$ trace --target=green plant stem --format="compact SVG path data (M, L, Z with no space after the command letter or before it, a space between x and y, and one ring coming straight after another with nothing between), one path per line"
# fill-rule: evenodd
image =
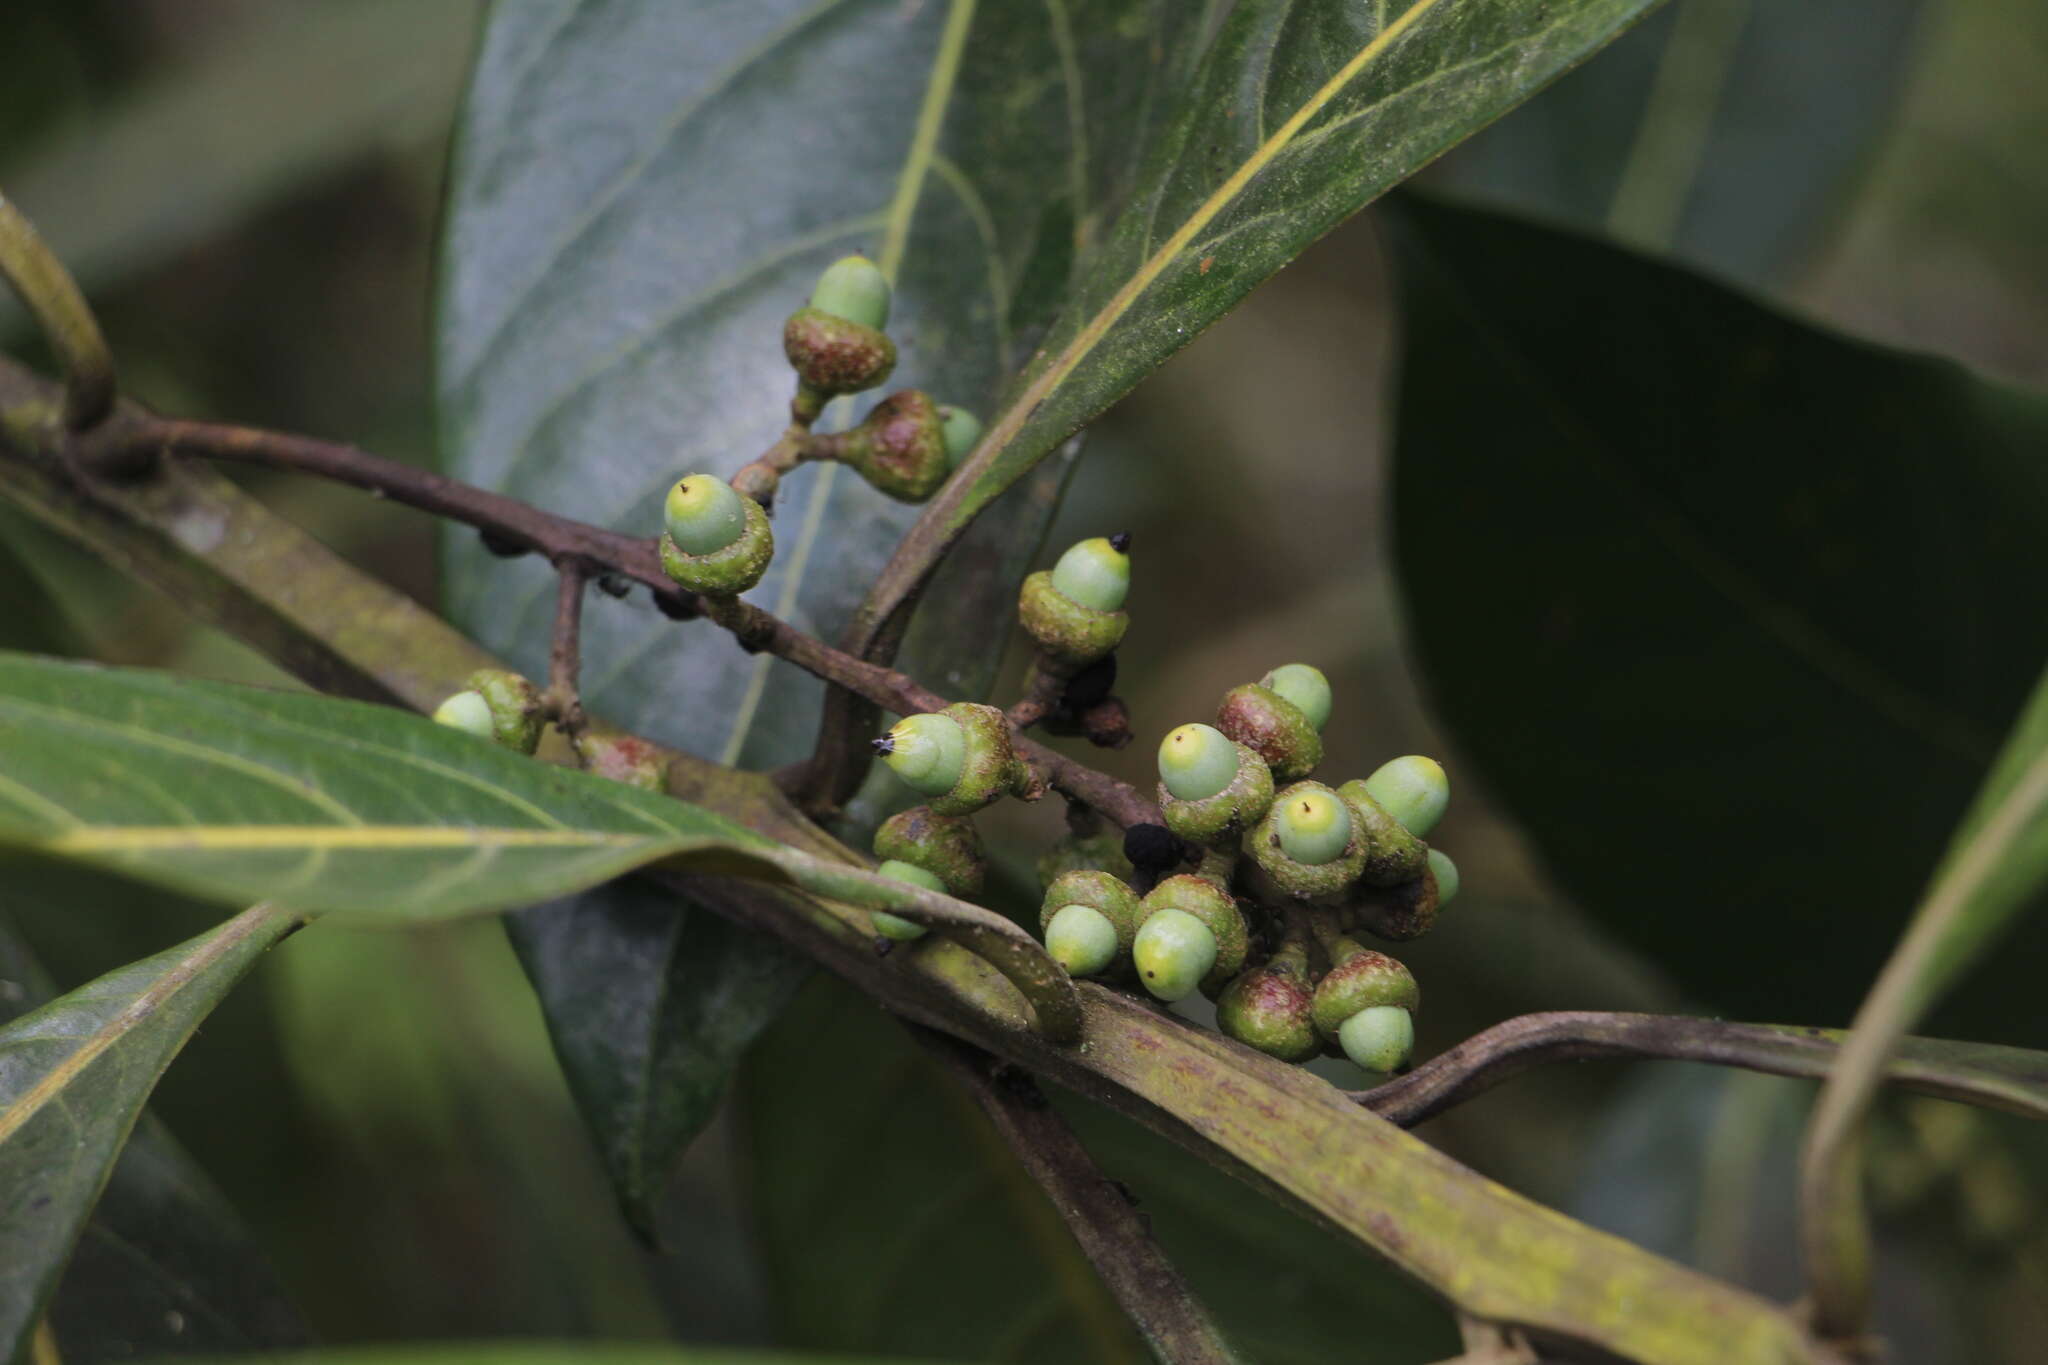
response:
M63 425L71 432L92 427L111 411L117 394L113 360L100 329L76 282L26 218L4 195L0 195L0 272L36 320L58 361L64 377Z
M1131 1199L1104 1175L1070 1128L1027 1073L931 1029L912 1029L921 1042L945 1062L1053 1205L1113 1296L1139 1330L1159 1360L1178 1365L1239 1365L1241 1359L1151 1234Z

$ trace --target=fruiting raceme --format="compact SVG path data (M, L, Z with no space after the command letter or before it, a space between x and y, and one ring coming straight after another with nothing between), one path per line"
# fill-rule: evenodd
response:
M1214 881L1195 874L1179 874L1162 879L1142 900L1134 953L1141 980L1153 994L1174 1001L1189 993L1164 994L1159 983L1166 980L1174 990L1181 986L1180 973L1204 957L1208 964L1187 988L1201 987L1205 994L1215 995L1242 968L1248 949L1248 930L1234 897ZM1145 956L1146 928L1156 916L1171 911L1192 917L1209 937L1205 948L1199 935L1177 925L1171 964L1180 970L1156 977L1148 973Z
M1066 669L1078 669L1111 653L1121 641L1128 626L1128 614L1122 609L1129 583L1129 536L1120 534L1079 542L1065 552L1052 570L1035 572L1026 578L1019 599L1020 620L1043 654Z
M1359 880L1368 853L1362 833L1347 804L1338 793L1318 782L1298 782L1277 793L1269 812L1245 840L1246 850L1280 891L1298 898L1335 895Z
M952 816L971 814L1009 793L1021 796L1035 794L1029 770L1013 752L1008 721L995 707L963 702L950 705L940 711L907 717L873 743L876 751L898 777L927 798L934 813Z
M899 813L883 823L874 836L872 848L877 857L912 864L938 877L949 894L962 899L978 895L984 884L987 863L982 841L972 821L966 817L939 815L926 806L916 806Z
M1226 693L1217 713L1216 727L1233 740L1251 748L1265 760L1276 781L1290 781L1306 776L1322 760L1323 744L1316 727L1300 707L1277 692L1260 684L1245 684Z
M1449 786L1446 772L1436 760L1422 755L1408 755L1388 761L1362 782L1363 787L1388 813L1418 838L1426 838L1442 818L1449 801Z
M1232 742L1214 728L1194 722L1171 731L1160 748L1158 798L1167 827L1180 838L1207 846L1234 843L1240 835L1267 814L1273 799L1273 779L1265 762L1251 748Z
M807 458L836 460L855 470L876 489L903 502L924 502L942 485L950 472L943 425L937 406L921 391L905 390L881 400L858 426L847 432L811 438Z
M730 598L757 585L774 556L773 534L763 507L714 476L698 473L686 476L671 488L664 505L664 530L659 547L663 568L680 586L706 596Z
M875 870L877 875L930 891L946 893L946 886L935 874L910 863L894 859L882 861ZM870 919L878 934L897 941L910 941L923 937L927 931L924 926L886 911L870 910Z
M1221 1032L1260 1051L1292 1064L1309 1061L1321 1053L1321 1041L1314 1028L1311 1012L1313 994L1305 948L1298 940L1286 944L1266 963L1242 973L1226 985L1217 1002L1217 1024Z

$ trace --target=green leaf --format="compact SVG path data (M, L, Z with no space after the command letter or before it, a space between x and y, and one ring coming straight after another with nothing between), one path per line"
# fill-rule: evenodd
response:
M988 503L1320 235L1599 48L1648 9L1654 0L1415 0L1367 3L1268 1L1232 7L1147 140L1141 185L1084 257L1065 308L960 475L938 495L912 542L895 557L871 599L870 629L910 599L953 537Z
M791 884L844 905L891 911L956 939L1008 978L1030 1002L1047 1037L1070 1042L1079 1034L1079 1008L1071 981L1028 934L992 912L778 844L704 808L575 771L542 764L406 712L336 699L0 654L0 746L11 766L0 782L0 844L82 862L225 902L270 899L302 912L346 913L400 923L508 907L587 887L649 863Z
M296 1346L307 1340L306 1328L238 1216L161 1122L145 1110L129 1137L60 1277L48 1314L61 1353L68 1359L93 1359L171 1349L248 1349ZM0 914L0 1026L46 1003L58 994L6 917Z
M297 922L285 912L259 906L183 945L110 974L0 1028L0 1190L0 1337L10 1359L22 1353L125 1140L158 1078L204 1017L265 950Z
M1454 152L1430 183L1650 248L1667 248L1688 261L1749 281L1767 281L1809 253L1891 115L1917 45L1921 0L1808 0L1792 6L1757 0L1678 0L1617 41L1613 48Z
M536 990L569 1086L588 1121L626 1217L644 1238L657 1241L657 1203L682 1153L714 1115L742 1053L779 1012L809 971L808 963L691 902L676 890L627 881L527 909L506 921L511 940Z
M1433 697L1478 772L1526 824L1563 889L1718 1010L1771 1017L1795 988L1806 1023L1840 1024L1854 1008L2040 668L2048 589L2038 550L2048 539L2048 404L1937 361L1839 339L1684 272L1562 234L1416 201L1405 204L1400 247L1407 333L1395 468L1396 550L1413 638ZM2039 931L1993 965L1934 1031L2048 1043L2037 1016L2008 1008L2033 991Z
M1013 1361L1143 1361L1151 1358L1045 1197L965 1090L895 1022L842 985L821 979L773 1026L743 1066L736 1096L747 1128L748 1168L764 1256L780 1295L779 1328L786 1339L817 1350L925 1353ZM1355 1357L1368 1321L1376 1359L1432 1359L1454 1352L1456 1339L1444 1310L1354 1243L1314 1225L1117 1115L1060 1099L1106 1175L1126 1183L1171 1259L1246 1358L1274 1365Z

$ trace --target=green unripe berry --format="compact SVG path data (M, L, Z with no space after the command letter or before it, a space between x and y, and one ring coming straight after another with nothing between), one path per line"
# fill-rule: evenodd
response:
M830 436L814 437L810 458L836 460L854 469L875 488L893 498L912 503L925 501L943 484L951 468L946 456L942 423L937 406L920 390L904 390L889 396L878 403L855 429Z
M1296 780L1313 770L1323 757L1322 737L1307 715L1294 703L1263 684L1246 684L1227 692L1217 712L1216 725L1227 737L1254 750L1267 764L1274 778L1281 782Z
M1451 858L1433 847L1427 854L1428 866L1436 881L1438 889L1437 905L1447 904L1457 893L1460 885L1459 872Z
M943 894L947 891L944 883L935 875L910 863L891 859L880 863L875 870L877 875L893 880ZM922 937L927 931L924 926L885 911L871 910L870 917L876 931L884 936L897 941L911 941Z
M1120 878L1103 871L1078 869L1060 873L1047 887L1040 909L1040 927L1048 931L1055 916L1068 907L1080 906L1098 911L1113 928L1120 950L1128 951L1134 939L1141 913L1139 897Z
M544 727L541 691L523 676L504 669L479 669L465 680L467 689L480 694L486 700L492 720L492 738L501 746L529 756L536 751Z
M1305 953L1297 943L1282 948L1268 963L1240 974L1227 985L1217 1002L1217 1026L1225 1035L1286 1062L1303 1064L1321 1052L1321 1041L1315 1031L1310 1013L1312 994Z
M495 738L494 720L489 702L480 691L465 690L450 695L434 712L432 718L436 722L487 740Z
M671 488L664 503L664 525L677 548L693 556L707 555L731 546L746 530L745 499L724 481L710 474L697 473L684 477Z
M1115 612L1122 608L1128 592L1130 573L1128 549L1129 537L1121 534L1113 537L1097 537L1074 544L1059 559L1052 571L1052 585L1072 601L1096 611Z
M1324 728L1332 711L1332 694L1329 682L1321 670L1305 663L1289 663L1273 670L1262 678L1260 684L1296 706L1318 732Z
M904 810L883 823L876 831L871 847L877 858L907 862L937 876L951 895L965 899L981 892L986 876L986 858L981 839L971 819L960 816L943 816L922 805Z
M938 409L945 451L949 469L958 467L979 441L984 426L975 414L962 407L943 405Z
M1273 823L1283 851L1295 862L1310 866L1328 863L1342 855L1351 839L1352 823L1350 809L1340 796L1318 786L1288 794L1276 807Z
M810 306L823 312L878 330L886 328L892 301L891 288L883 272L869 259L858 253L838 259L822 273L810 297Z
M1217 939L1201 921L1185 911L1164 908L1151 914L1138 929L1132 955L1141 980L1151 994L1170 1003L1192 994L1216 964Z
M940 796L952 790L962 775L965 759L964 735L957 721L936 712L907 716L878 740L877 749L893 773L913 789L927 796Z
M1337 1041L1342 1023L1363 1009L1391 1004L1411 1011L1420 1007L1420 987L1404 964L1385 954L1360 946L1355 940L1340 936L1328 946L1334 964L1316 985L1312 1006L1312 1018L1319 1033L1328 1040Z
M1237 775L1240 759L1237 745L1213 727L1200 723L1189 723L1172 730L1161 743L1158 756L1160 780L1174 797L1188 801L1204 800L1222 791Z
M1075 977L1089 976L1102 971L1114 960L1119 946L1117 929L1108 917L1095 908L1077 903L1060 907L1045 925L1045 946L1050 956Z
M1434 759L1419 755L1409 755L1389 761L1364 780L1365 789L1386 811L1417 837L1426 837L1442 818L1449 801L1448 779L1442 766Z
M1409 1011L1398 1006L1384 1005L1362 1010L1345 1021L1338 1031L1338 1041L1347 1057L1364 1070L1382 1074L1391 1073L1407 1065L1413 1053L1415 1040L1413 1021Z

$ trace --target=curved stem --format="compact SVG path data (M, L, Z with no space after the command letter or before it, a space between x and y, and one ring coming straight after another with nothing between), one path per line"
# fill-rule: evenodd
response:
M0 195L0 272L36 320L58 360L64 379L64 424L69 431L82 431L96 424L112 412L116 391L113 360L102 333L77 283L25 217L4 195Z

